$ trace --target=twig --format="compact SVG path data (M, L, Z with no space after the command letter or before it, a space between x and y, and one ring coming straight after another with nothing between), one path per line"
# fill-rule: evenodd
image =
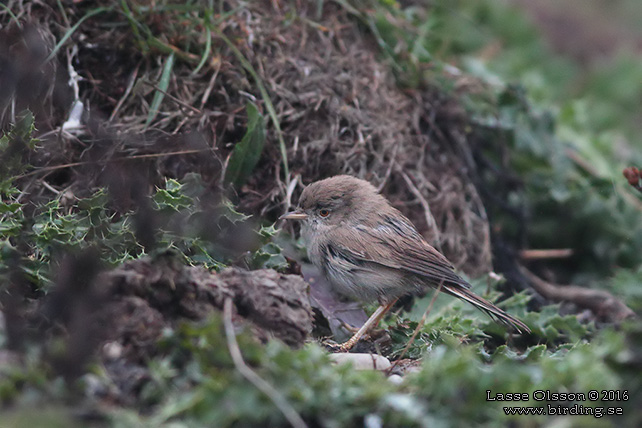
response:
M43 186L57 195L60 195L62 192L56 189L44 180L41 182Z
M409 341L402 352L400 356L388 370L390 373L396 367L405 355L410 348L416 337L421 329L424 325L428 315L431 311L435 301L441 290L444 281L440 281L439 285L435 291L427 308L414 331Z
M215 68L215 70L204 92L203 93L200 104L200 108L202 109L206 106L205 105L208 100L211 93L214 87L216 80L221 68L221 63L219 62Z
M589 289L574 285L558 285L547 282L531 272L523 266L519 266L521 273L529 279L531 284L536 291L546 298L555 301L569 301L580 307L589 309L597 316L611 322L618 322L631 317L635 317L635 313L622 302L606 291L602 290Z
M586 172L595 177L601 178L602 176L598 171L589 161L585 159L576 151L568 147L565 151L566 156L572 160L577 165L586 171Z
M383 188L384 188L391 173L394 165L396 164L396 156L400 145L398 142L393 148L393 152L392 152L388 167L385 174L383 179L377 189L378 192L381 192Z
M290 183L286 191L285 205L285 210L286 214L288 212L291 205L291 201L292 195L295 189L297 184L300 183L301 178L299 174L297 174Z
M129 78L126 89L111 114L108 121L111 122L119 111L125 101L129 96L133 88L135 82L138 75L139 68L141 64L140 60Z
M418 199L423 208L427 225L435 235L435 240L438 245L441 241L439 231L435 220L431 212L429 204L407 174L400 169L400 173L406 182L411 191Z
M202 111L177 98L166 91L158 87L158 86L151 82L143 80L142 82L147 85L152 87L156 91L160 92L181 106L186 108L197 114L202 114Z
M561 258L571 257L574 253L572 249L531 249L529 250L524 250L520 251L520 257L523 259L540 259Z
M39 173L44 172L73 167L86 165L90 165L140 159L161 157L165 156L190 154L213 150L210 148L205 149L196 149L179 151L175 152L157 153L138 155L122 158L115 158L97 161L87 161L70 163L39 168L35 170L15 177L17 179L35 175Z
M276 389L258 375L249 367L245 363L237 343L232 320L232 305L233 303L231 298L226 298L224 305L224 322L228 348L235 366L242 376L263 393L268 396L293 427L298 428L307 428L306 424L301 417L296 411Z

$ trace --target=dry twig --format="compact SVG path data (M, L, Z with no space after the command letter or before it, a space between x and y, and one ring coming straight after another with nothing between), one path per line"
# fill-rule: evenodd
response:
M434 233L437 246L439 246L440 240L439 232L437 226L437 224L431 212L429 204L407 174L401 170L400 172L408 186L411 191L420 202L424 211L426 222L429 229Z
M48 172L56 170L86 165L103 164L122 161L129 161L139 159L144 159L161 157L166 156L181 155L198 153L213 150L210 148L205 149L197 149L183 150L174 152L154 153L115 158L96 161L85 161L69 163L60 165L56 165L37 168L34 170L16 177L14 178L21 178L34 175L43 172Z
M573 255L573 249L534 249L524 250L520 251L520 257L523 259L531 259L529 260L538 259L563 258L569 257Z
M224 305L224 320L226 336L229 350L233 361L236 368L241 374L245 378L257 388L269 397L293 427L300 428L308 427L301 417L291 405L287 401L283 395L246 365L242 357L236 338L232 321L232 299L226 298Z
M600 318L610 322L620 322L628 318L634 317L635 313L622 302L606 291L602 290L589 289L574 285L559 285L550 283L537 276L524 267L520 266L521 271L530 281L534 289L543 296L554 301L568 301L573 303L582 308L590 309L594 314Z
M389 374L394 369L403 358L411 346L419 332L424 325L428 315L431 311L435 301L438 296L443 284L443 280L434 292L430 302L427 308L414 331L411 337L398 359L394 363L388 370Z

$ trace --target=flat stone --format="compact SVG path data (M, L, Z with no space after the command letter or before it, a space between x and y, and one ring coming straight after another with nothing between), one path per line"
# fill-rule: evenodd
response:
M390 361L385 357L376 354L358 353L336 353L334 354L330 354L330 358L337 364L351 363L356 370L387 370L391 365Z

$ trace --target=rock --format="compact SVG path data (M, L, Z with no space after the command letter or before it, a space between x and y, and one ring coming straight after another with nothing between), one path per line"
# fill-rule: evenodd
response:
M395 385L400 385L402 382L403 384L403 377L397 374L393 374L388 377L388 381L394 384Z
M380 355L372 354L350 353L337 353L333 354L330 354L330 358L337 364L351 363L356 370L387 370L391 365L390 361L387 358Z

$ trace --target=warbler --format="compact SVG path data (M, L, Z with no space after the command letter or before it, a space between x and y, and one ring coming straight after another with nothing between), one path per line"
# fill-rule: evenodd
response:
M367 302L377 300L381 305L359 331L341 347L344 351L350 349L368 329L375 325L400 296L410 294L423 294L431 287L466 301L485 312L495 320L511 327L520 332L530 332L529 328L521 321L471 291L470 284L458 275L449 261L423 238L408 218L390 204L369 182L347 175L339 175L312 183L303 190L297 208L280 219L302 220L302 232L309 258L324 274L337 292Z

